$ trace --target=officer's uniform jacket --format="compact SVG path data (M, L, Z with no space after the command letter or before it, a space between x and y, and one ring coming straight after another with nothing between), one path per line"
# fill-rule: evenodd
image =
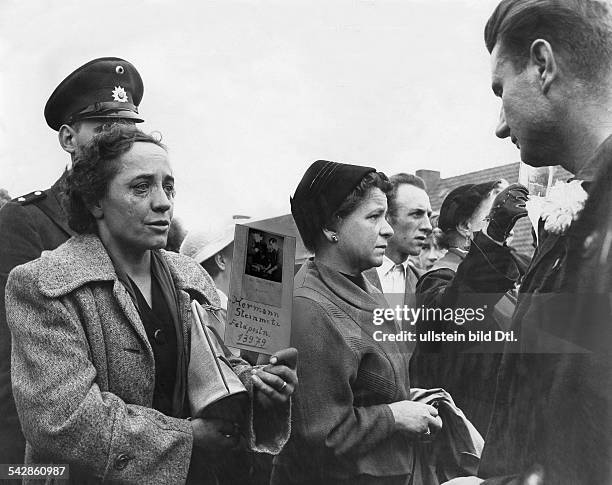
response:
M61 205L60 198L62 177L49 190L33 192L9 202L0 210L0 435L0 461L4 463L19 463L23 462L24 442L17 416L12 395L10 376L10 334L7 327L5 311L5 288L8 275L14 267L39 257L43 250L53 250L75 233L68 226L67 217Z

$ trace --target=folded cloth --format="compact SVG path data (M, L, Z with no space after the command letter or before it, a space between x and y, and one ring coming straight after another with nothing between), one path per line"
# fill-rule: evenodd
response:
M425 485L437 485L456 477L476 475L484 445L484 439L464 414L455 404L449 394L441 388L427 389L412 388L410 396L411 400L436 406L443 423L442 429L432 442L426 443L421 443L417 450L417 457L413 482Z

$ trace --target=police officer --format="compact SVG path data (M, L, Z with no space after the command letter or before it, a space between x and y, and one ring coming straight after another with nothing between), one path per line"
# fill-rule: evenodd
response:
M66 171L51 188L32 192L12 200L0 209L0 463L23 463L25 444L12 396L10 374L10 335L6 321L4 296L8 274L16 266L38 258L43 250L53 250L73 235L61 204L63 183ZM143 95L143 82L137 70L131 63L119 58L106 57L93 60L78 68L61 82L51 95L45 107L44 114L48 126L58 132L58 138L61 148L70 154L72 162L82 146L98 133L114 122L131 123L143 121L137 110Z

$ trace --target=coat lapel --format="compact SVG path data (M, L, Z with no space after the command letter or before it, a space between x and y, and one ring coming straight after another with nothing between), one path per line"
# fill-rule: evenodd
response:
M63 296L88 283L107 281L113 285L113 294L121 310L139 338L143 346L152 358L153 354L145 330L137 310L129 294L117 276L112 261L98 237L92 234L74 236L64 244L52 252L44 253L43 257L49 258L55 271L49 272L41 276L41 291L51 297L55 298Z
M53 251L43 253L43 258L49 258L53 270L41 275L40 282L41 292L49 297L58 298L90 282L107 281L113 284L113 294L121 310L151 356L153 355L144 327L137 310L128 292L118 278L111 260L106 250L97 236L92 234L75 236ZM178 291L179 304L185 342L189 342L190 316L190 303L193 298L220 308L220 302L213 281L201 266L184 256L162 250L161 253L170 268L171 275Z
M199 303L212 305L214 307L221 308L221 303L213 281L206 271L200 265L189 259L175 253L166 251L160 251L169 268L172 278L178 290L179 308L181 319L183 323L184 341L190 343L191 300L196 299Z
M128 292L124 286L119 280L115 280L113 287L113 294L125 316L140 339L143 346L150 355L153 359L153 351L150 344L140 316Z
M416 288L419 276L417 274L417 270L408 264L406 268L405 292L404 299L404 305L413 309L416 305Z
M382 286L378 272L376 267L373 267L363 272L364 277L381 292L382 292Z
M373 326L373 313L375 309L387 308L388 304L383 294L364 277L368 291L364 291L338 272L320 263L309 262L309 270L316 268L322 281L342 302L341 308L348 314L361 330L363 338L367 338L376 346L388 352L399 353L400 349L396 343L389 341L382 343L373 339L373 331L383 329ZM394 321L394 331L399 330Z

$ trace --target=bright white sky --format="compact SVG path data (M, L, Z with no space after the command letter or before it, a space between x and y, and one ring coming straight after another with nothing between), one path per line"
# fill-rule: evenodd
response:
M50 186L62 171L68 157L59 147L55 133L47 127L43 115L44 104L57 84L74 69L95 57L118 56L133 62L143 76L145 92L141 107L145 131L159 130L169 148L177 182L176 213L192 226L236 213L270 217L289 212L289 197L308 165L319 158L374 166L388 174L424 168L441 171L444 177L520 160L512 143L494 137L500 102L491 93L489 55L482 40L485 22L499 0L392 0L370 1L320 0L183 1L169 0L61 0L1 0L0 5L0 184L14 196Z

